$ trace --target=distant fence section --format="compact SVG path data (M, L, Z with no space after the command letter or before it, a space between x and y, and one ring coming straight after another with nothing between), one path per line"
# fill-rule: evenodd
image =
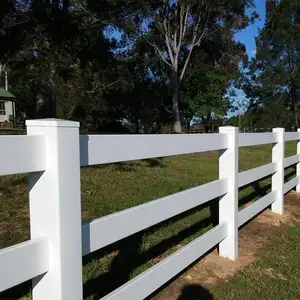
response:
M3 135L22 135L26 134L26 130L21 128L0 128L0 136Z
M284 214L284 194L295 187L300 192L300 132L286 132L281 127L267 133L239 133L236 127L221 127L218 134L148 135L79 135L79 122L50 119L27 121L27 136L0 136L0 151L2 159L0 175L23 173L29 173L29 192L31 240L0 250L0 292L31 279L33 283L33 300L65 300L82 299L82 256L90 253L179 214L219 197L219 224L206 233L103 298L107 300L140 300L148 296L212 248L219 245L219 255L234 260L238 257L238 228L270 205L273 213ZM80 167L85 166L209 151L219 149L219 179L211 182L97 219L88 223L82 224L81 211ZM238 168L239 147L256 145L272 144L272 163L239 173ZM272 174L272 191L268 194L245 208L238 210L238 188L265 177ZM285 141L297 140L297 155L285 158ZM295 164L297 171L296 177L284 184L284 169Z

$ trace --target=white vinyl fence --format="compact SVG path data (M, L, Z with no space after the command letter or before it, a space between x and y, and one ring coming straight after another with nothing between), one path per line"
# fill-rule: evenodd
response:
M29 173L30 216L31 240L0 250L0 292L28 280L33 279L33 300L69 300L82 299L82 257L119 240L200 205L219 196L219 225L101 299L122 300L142 300L216 245L219 245L219 255L235 260L238 254L238 228L271 204L273 213L284 214L284 194L295 187L300 192L299 178L300 172L300 132L289 133L280 128L276 128L270 133L238 133L238 129L233 127L222 127L219 134L147 135L79 135L79 123L70 121L48 119L27 121L27 136L0 136L1 167L0 175L23 173ZM209 151L219 149L219 176L218 180L103 217L82 225L81 212L80 166L92 165L192 153ZM238 173L238 147L273 143L272 163L243 172ZM238 188L264 177L272 174L272 192L238 212ZM297 154L284 159L284 141L297 140ZM297 163L297 177L284 184L284 168Z

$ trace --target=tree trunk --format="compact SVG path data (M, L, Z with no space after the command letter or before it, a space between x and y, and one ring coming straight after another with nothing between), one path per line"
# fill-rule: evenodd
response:
M177 72L173 72L172 89L173 93L172 98L172 112L173 122L173 126L175 133L182 133L182 129L180 117L179 108L179 84L180 84Z
M298 111L298 106L296 102L295 101L294 107L295 121L295 127L298 128L299 126Z
M140 128L141 128L139 119L135 119L135 133L138 134L140 133Z
M91 114L92 116L92 129L94 132L97 128L97 119L98 119L96 111L93 110Z
M48 95L49 103L49 117L52 118L56 118L57 116L57 97L56 93L57 93L56 89L56 85L53 79L55 73L55 69L53 67L51 62L51 64L52 68L49 82L50 82L49 89L49 97Z
M54 92L51 88L51 93L49 99L49 117L52 118L57 118L57 112L56 107L57 109L57 102L56 95L55 90Z
M189 119L188 118L186 122L187 124L187 130L189 134L191 130L191 120Z

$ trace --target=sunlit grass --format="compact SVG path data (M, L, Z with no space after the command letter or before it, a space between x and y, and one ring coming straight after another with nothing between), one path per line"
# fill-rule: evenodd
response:
M82 205L82 221L87 221L146 202L202 184L218 179L218 152L205 153L147 160L92 167L82 168L81 173ZM143 271L213 227L211 212L215 206L216 202L210 202L211 206L198 207L181 215L154 226L84 258L83 264L84 292L85 299L98 299L128 280ZM0 177L1 208L0 213L1 235L0 244L1 248L29 239L28 196L27 180L25 175ZM241 148L239 158L239 167L240 171L256 167L271 162L271 145ZM259 198L270 189L270 177L254 185L250 185L240 190L239 196L241 205ZM28 283L23 288L17 287L2 296L15 299L30 292ZM287 143L286 156L296 154L296 143ZM293 174L293 169L289 169L288 173Z

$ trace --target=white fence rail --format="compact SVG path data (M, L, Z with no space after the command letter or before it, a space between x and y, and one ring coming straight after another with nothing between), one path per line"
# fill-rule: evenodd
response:
M261 145L265 144L269 144L277 142L278 138L276 134L274 133L241 133L239 134L239 138L238 145L241 147L248 146Z
M39 239L33 239L1 250L0 263L1 266L0 271L0 290L2 291L38 276L49 271L49 258L48 247L49 247L47 238L41 238Z
M90 253L106 246L126 237L179 214L227 193L227 179L223 179L212 182L193 188L168 196L109 215L98 219L83 225L82 229L83 255ZM107 232L107 228L110 228L108 236Z
M81 166L94 165L96 164L111 163L142 159L146 159L158 157L163 157L175 155L202 152L223 149L227 148L227 142L226 135L222 134L202 134L196 138L194 134L183 134L179 140L178 135L163 134L159 135L80 135L80 155Z
M219 196L219 225L162 261L101 299L137 300L145 298L212 248L219 244L219 255L235 260L238 254L238 228L271 205L274 212L283 214L284 194L295 187L300 192L300 132L285 133L283 129L274 129L272 133L239 134L237 129L232 127L222 127L219 134L163 135L79 135L79 123L60 120L36 120L27 122L27 136L0 136L0 152L2 159L0 175L23 173L29 173L29 191L31 240L0 250L0 292L30 279L33 279L33 300L61 300L82 299L82 256L90 253L147 228L198 206ZM81 219L80 186L80 166L109 163L191 153L203 152L219 149L219 180L196 187L103 217L82 225ZM238 172L238 147L266 144L273 144L272 163L239 173ZM238 212L238 188L272 174L272 192ZM297 154L287 158L284 157L284 141L297 140ZM284 184L284 168L296 164L296 177Z
M9 175L13 174L35 172L40 171L44 171L46 168L46 162L45 139L43 136L32 136L1 136L0 142L1 142L0 154L2 158L1 165L1 175Z
M276 172L276 163L270 163L268 164L239 173L239 176L238 187L242 187L248 184L258 180L272 174Z
M249 206L239 211L238 216L238 227L242 226L243 224L247 222L256 215L263 210L273 203L276 199L276 192L272 192L256 201Z

